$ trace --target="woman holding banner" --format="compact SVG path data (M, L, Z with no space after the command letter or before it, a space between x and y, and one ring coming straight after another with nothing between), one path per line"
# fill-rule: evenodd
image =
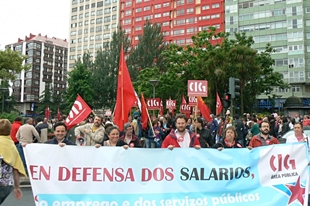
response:
M126 143L121 139L120 138L120 132L118 128L119 127L112 125L114 126L109 126L106 130L107 136L108 134L109 139L105 141L104 140L100 146L100 144L96 144L95 147L98 148L102 146L121 146L125 149L127 149L129 147L127 143Z
M236 140L238 136L236 130L233 126L228 126L224 132L223 136L223 140L217 143L212 147L218 149L220 151L224 148L242 148L243 146Z

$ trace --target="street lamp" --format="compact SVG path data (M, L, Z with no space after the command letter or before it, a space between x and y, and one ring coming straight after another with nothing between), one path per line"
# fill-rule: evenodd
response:
M10 113L10 103L12 100L13 99L9 98L5 100L8 104L7 103L8 107L6 108L8 108L7 112Z
M4 95L5 91L9 90L6 88L0 88L0 89L2 93L2 110L1 110L3 114L4 110Z
M159 84L160 80L154 79L153 80L149 80L150 84L151 83L153 87L153 98L155 98L156 86ZM153 109L153 117L155 115L155 111Z

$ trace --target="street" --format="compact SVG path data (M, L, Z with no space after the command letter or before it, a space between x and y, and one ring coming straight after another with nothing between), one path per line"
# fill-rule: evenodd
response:
M2 206L35 206L33 198L32 189L30 186L23 186L25 187L21 187L22 193L23 191L23 196L20 200L16 200L14 196L14 193L12 192L3 203Z

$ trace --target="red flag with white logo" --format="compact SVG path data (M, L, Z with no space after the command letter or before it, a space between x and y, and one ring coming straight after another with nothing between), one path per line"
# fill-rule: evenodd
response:
M216 97L217 95L216 100L216 115L220 114L223 108L222 103L218 94L217 92Z
M159 110L160 116L162 116L164 115L164 109L162 100L161 99L160 106L160 112Z
M74 103L70 112L67 118L65 123L68 129L68 130L80 123L87 118L92 111L92 110L78 93L78 96Z

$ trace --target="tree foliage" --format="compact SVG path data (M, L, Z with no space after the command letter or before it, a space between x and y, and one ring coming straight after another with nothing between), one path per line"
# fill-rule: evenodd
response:
M92 100L95 95L94 90L92 86L92 74L90 70L89 71L80 59L76 63L75 67L70 73L69 71L68 86L66 97L68 104L67 110L70 110L73 104L76 99L78 94L85 100L85 102L89 104L89 106L92 106Z
M54 102L53 103L52 97L53 93L53 89L51 85L52 84L47 84L44 91L42 93L40 97L39 98L39 105L38 110L39 114L44 114L45 109L49 106L50 107L52 106ZM49 109L52 111L54 111L51 108Z
M11 49L7 49L3 51L0 50L0 79L5 80L13 80L17 77L15 75L20 73L23 69L26 71L30 69L31 65L23 65L23 61L28 57L23 55L16 51L12 51Z
M222 94L228 91L228 82L229 77L240 78L241 94L239 99L237 99L237 105L240 105L242 114L246 103L246 108L251 109L257 96L265 91L270 91L273 86L286 87L280 74L274 71L272 67L274 60L270 57L273 51L269 44L264 52L258 53L256 49L251 48L254 43L252 36L248 37L243 33L235 33L235 38L229 38L229 33L223 32L217 32L215 28L211 27L209 31L203 31L192 37L193 45L184 47L171 44L169 49L163 52L163 56L168 63L168 73L177 73L179 78L171 79L171 84L175 84L175 89L174 93L185 93L187 86L187 80L208 80L209 96L207 100L208 105L215 111L216 92ZM182 79L184 84L180 85L179 79Z
M119 63L120 52L122 45L125 52L129 50L128 49L130 44L128 37L122 29L120 28L118 32L113 33L111 42L108 42L107 46L98 50L96 54L96 59L94 60L91 72L92 72L92 86L94 90L95 95L93 99L93 104L95 108L113 108L115 103L117 82Z
M156 23L152 24L151 22L147 20L144 26L142 35L138 36L139 40L138 44L134 49L133 47L127 62L131 77L134 81L136 79L140 70L147 68L151 68L156 66L161 71L165 71L166 68L164 64L164 60L161 54L167 47L164 41L164 34L163 36L161 25Z

